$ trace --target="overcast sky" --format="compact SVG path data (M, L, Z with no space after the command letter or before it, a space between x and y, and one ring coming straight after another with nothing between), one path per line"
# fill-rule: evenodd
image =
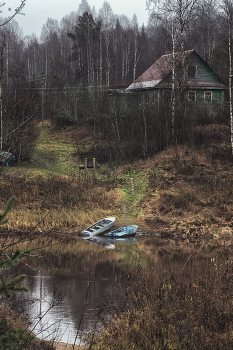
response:
M17 15L15 19L23 30L24 35L28 35L35 33L39 38L41 31L42 25L46 23L48 16L59 21L66 15L73 11L77 11L81 0L26 0L26 4L22 11L26 15ZM136 14L138 19L139 25L147 24L148 16L148 12L146 9L146 0L108 0L112 8L114 14L123 14L132 19L134 13ZM0 1L0 5L4 4L6 5L0 7L2 11L2 16L6 17L12 14L14 9L21 5L21 0L6 0L4 1ZM87 0L91 8L95 6L97 13L102 6L104 0Z

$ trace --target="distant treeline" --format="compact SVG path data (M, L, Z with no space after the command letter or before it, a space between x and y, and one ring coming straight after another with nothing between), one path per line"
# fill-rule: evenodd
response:
M30 157L37 132L33 124L27 121L31 118L51 119L55 124L85 123L93 135L97 149L104 135L112 137L112 141L107 141L108 149L114 149L111 156L105 150L105 156L113 159L117 153L123 157L146 156L153 153L169 144L170 136L169 117L163 118L170 112L161 110L155 115L156 108L143 114L136 108L131 109L127 121L124 118L128 113L120 114L121 107L109 114L110 107L107 93L110 88L123 88L127 86L139 76L163 54L171 53L174 48L173 28L178 32L175 44L175 51L195 49L220 76L227 82L229 73L229 18L229 14L218 1L208 0L190 2L173 0L170 4L167 11L171 9L176 16L176 27L171 27L175 23L168 20L169 16L164 6L162 16L160 9L148 11L148 23L140 27L135 14L131 20L124 15L114 15L109 2L104 2L98 14L88 5L87 1L83 0L77 11L65 16L60 23L55 19L49 18L42 28L40 39L33 35L23 38L17 22L13 21L0 29L0 49L1 53L0 72L1 102L0 106L2 118L2 148L14 151L19 159ZM193 5L181 19L178 5L186 6L186 2ZM133 136L137 135L137 142L132 141ZM116 138L117 150L113 143ZM163 1L165 7L167 1Z

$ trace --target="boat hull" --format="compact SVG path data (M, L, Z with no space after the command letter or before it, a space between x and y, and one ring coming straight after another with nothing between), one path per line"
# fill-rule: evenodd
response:
M113 225L115 221L115 217L108 217L97 222L87 228L81 232L81 235L92 236L98 235L110 229Z
M126 237L135 235L138 227L138 225L129 225L131 226L122 227L105 234L106 237L118 237L118 238L122 237Z

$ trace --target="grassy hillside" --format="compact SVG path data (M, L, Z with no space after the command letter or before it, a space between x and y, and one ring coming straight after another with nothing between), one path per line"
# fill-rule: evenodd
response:
M9 214L9 222L1 230L36 231L40 227L46 232L65 232L78 234L84 227L103 217L113 215L117 218L115 226L131 223L138 223L140 230L149 236L176 237L179 241L174 240L174 251L171 246L159 245L158 240L150 237L133 246L112 251L102 250L97 246L91 247L92 253L86 254L90 246L78 238L64 235L59 243L47 248L47 241L53 244L54 236L32 241L33 249L43 246L53 255L61 258L67 255L80 259L86 266L96 260L107 261L114 259L121 263L130 262L134 268L135 280L122 294L122 304L116 309L106 309L107 327L99 334L91 336L91 349L171 349L232 349L233 340L232 333L232 256L231 241L233 221L233 177L231 149L229 143L229 130L223 126L215 125L199 128L196 139L188 144L169 148L147 160L138 160L131 164L101 164L99 169L80 170L78 165L84 162L80 155L85 153L91 161L92 155L90 151L93 142L83 130L68 128L64 130L54 129L49 125L40 130L40 135L31 163L20 163L3 168L0 174L0 208L4 208L9 197L16 195L17 201L15 208ZM180 262L181 244L187 244L181 240L195 241L194 250L187 249L186 253L187 261L175 269L169 258L173 253ZM208 254L205 270L201 269L199 263L203 256ZM221 244L211 242L207 245L203 243L204 238L217 239ZM158 256L164 257L160 264L156 264ZM80 144L79 151L73 145L77 145L77 139ZM112 322L109 322L109 312L112 312ZM44 258L39 263L45 264ZM219 251L213 249L218 245ZM66 244L61 243L68 238ZM153 265L146 264L153 261Z
M193 238L197 238L206 234L216 237L223 234L226 236L231 233L233 208L232 194L233 190L232 169L232 161L230 153L228 129L222 127L210 126L199 131L207 141L200 147L183 145L167 149L151 158L146 160L139 160L131 164L101 164L99 169L80 170L79 166L84 160L80 158L80 152L76 152L74 145L80 139L80 149L85 149L86 155L93 142L87 137L84 130L78 130L70 127L64 130L54 129L48 123L41 131L33 157L30 163L20 163L3 168L1 172L0 193L1 191L0 208L4 208L9 197L16 194L17 204L10 214L9 224L3 229L26 230L34 230L38 225L48 231L66 231L78 233L86 226L104 217L114 215L117 219L116 225L134 223L138 224L142 231ZM93 160L90 153L88 160Z

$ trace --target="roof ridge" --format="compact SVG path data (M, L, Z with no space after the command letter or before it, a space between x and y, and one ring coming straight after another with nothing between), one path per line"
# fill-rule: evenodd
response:
M184 53L192 52L196 50L195 49L192 49L184 51ZM169 54L163 55L161 57L171 56L172 54L173 53ZM175 55L181 54L183 52L175 52Z

